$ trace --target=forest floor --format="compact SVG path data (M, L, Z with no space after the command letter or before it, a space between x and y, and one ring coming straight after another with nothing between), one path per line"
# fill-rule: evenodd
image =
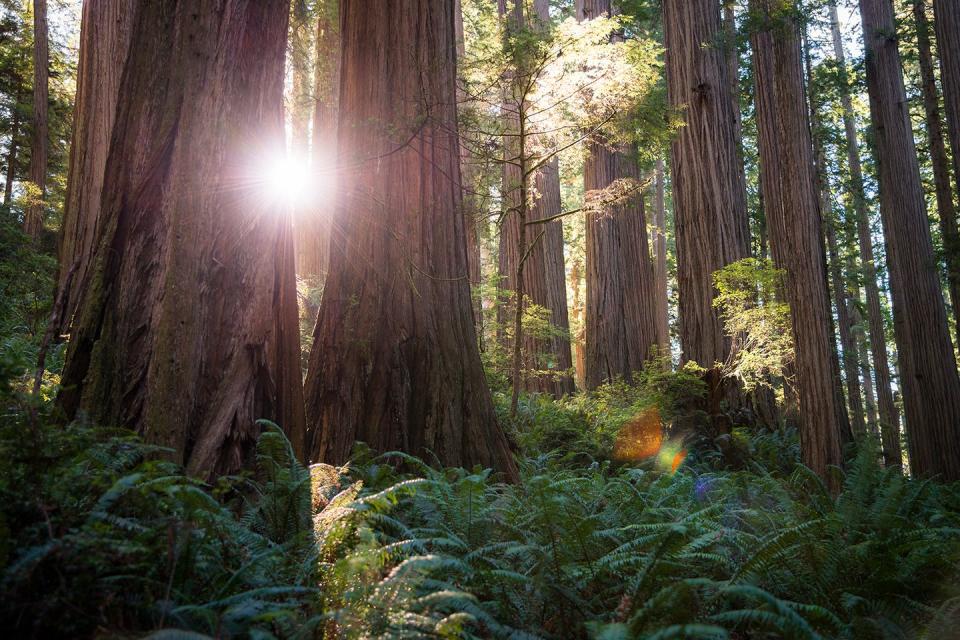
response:
M52 289L54 263L3 236L0 260L0 406L4 407L0 441L0 624L12 637L191 638L713 638L959 638L960 630L960 486L912 480L879 465L876 442L862 441L838 477L842 490L836 495L800 463L796 430L735 428L731 434L714 434L689 407L702 388L694 375L652 372L635 386L616 384L559 401L537 396L523 397L517 416L510 416L508 394L495 391L501 421L517 444L522 481L506 486L484 469L437 469L405 454L376 456L359 445L350 466L299 465L280 430L267 425L258 445L254 470L210 485L193 479L131 433L79 421L63 428L52 404L63 353L51 351L50 370L39 398L27 392L50 301L36 292ZM682 435L660 427L680 423L691 425Z

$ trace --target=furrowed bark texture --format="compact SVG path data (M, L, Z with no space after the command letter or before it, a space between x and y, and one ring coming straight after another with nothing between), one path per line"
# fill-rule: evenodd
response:
M669 97L672 106L684 109L686 125L673 143L671 162L677 255L677 284L679 291L679 329L684 361L693 361L708 369L727 360L731 344L712 301L716 292L713 283L713 272L749 255L749 235L745 183L737 149L736 130L737 124L724 52L711 44L717 42L722 30L719 4L713 0L665 0L663 5Z
M471 311L461 201L456 113L454 0L341 0L342 60L339 147L343 165L341 197L336 210L330 267L316 330L306 386L311 460L339 463L346 462L355 441L362 440L378 452L401 450L449 465L484 465L503 471L510 480L518 476L506 438L498 425L480 361Z
M935 30L940 63L941 79L947 124L952 154L956 192L960 193L960 3L956 0L933 0Z
M587 388L592 389L619 376L628 381L642 369L657 341L655 310L655 288L653 266L650 256L642 196L638 194L625 203L612 207L600 214L590 213L586 215L586 253L585 380ZM589 143L584 168L584 188L587 193L605 189L617 180L632 179L640 181L639 168L629 149L611 149L601 139ZM611 15L611 0L577 0L575 10L578 21Z
M278 207L265 203L256 184L258 155L265 146L283 149L283 69L289 5L283 0L171 0L139 4L130 39L136 43L126 61L104 182L100 225L91 274L82 296L65 367L60 402L70 418L82 411L99 423L135 428L150 442L170 447L189 472L206 477L239 471L248 460L261 429L254 421L263 417L282 425L299 455L303 450L303 411L290 219Z
M900 467L902 458L899 433L899 414L894 400L878 278L874 256L869 210L867 206L856 121L847 77L845 53L843 47L836 2L831 1L829 5L832 38L835 58L844 80L841 84L841 95L851 193L855 215L859 254L863 274L870 347L873 359L882 445L885 465Z
M949 481L960 479L960 386L931 239L902 73L891 0L861 0L860 5L866 49L867 80L878 165L881 213L887 245L887 258L893 300L894 326L897 342L912 471L919 476L939 475Z
M40 198L46 198L46 179L49 148L48 104L49 54L47 11L47 0L33 0L34 40L34 51L33 55L34 71L31 152L29 179L39 190ZM24 210L24 232L36 240L43 230L43 206L39 204L32 204Z
M321 0L317 6L316 49L314 72L311 159L311 171L317 183L325 187L311 207L301 211L296 223L297 269L299 275L315 278L322 282L327 273L330 250L331 222L336 205L337 191L336 171L337 159L337 121L339 94L340 53L338 0Z
M770 237L771 250L775 263L786 272L785 293L790 307L794 342L802 461L822 478L828 479L828 466L842 464L841 432L845 418L837 393L838 377L835 373L835 359L819 207L805 94L799 34L796 24L787 17L773 22L771 15L784 7L787 0L752 0L751 7L763 21L751 37L754 59L755 90L760 158L763 168L761 179Z
M926 125L934 183L940 230L943 240L945 272L955 325L955 341L960 341L960 254L960 240L958 236L956 210L950 179L950 167L943 132L943 125L934 69L925 0L913 0L913 13L917 36L918 52ZM960 37L956 44L960 47Z
M122 73L129 49L133 20L139 0L102 0L83 3L80 47L68 183L59 250L61 268L58 280L58 295L63 298L64 311L58 332L66 333L77 308L77 299L87 278L99 226L101 194L115 116Z

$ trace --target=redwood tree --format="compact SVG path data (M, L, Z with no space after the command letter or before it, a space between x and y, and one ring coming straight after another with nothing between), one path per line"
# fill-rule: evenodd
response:
M263 197L260 184L262 153L283 145L283 71L288 15L286 0L224 0L220 3L170 0L139 3L133 21L131 53L125 62L101 198L101 216L90 275L83 289L63 376L60 402L69 418L83 412L99 423L135 428L149 441L172 448L191 473L208 477L242 469L261 429L254 421L265 417L283 426L299 454L303 447L303 412L290 218Z
M76 309L79 292L87 278L101 211L101 194L116 110L121 77L128 52L135 10L140 0L103 0L83 3L81 23L81 38L73 119L74 123L66 198L60 238L60 271L58 283L58 297L61 301L58 332L66 332Z
M935 16L935 29L940 65L945 110L950 142L953 154L954 178L958 193L960 190L960 3L955 0L934 0L933 5Z
M677 256L677 284L679 291L679 331L684 360L695 362L710 370L717 362L724 363L729 355L730 343L713 302L715 291L712 274L726 265L749 256L749 238L745 183L737 148L737 118L728 75L731 71L722 49L714 45L723 34L719 4L714 0L664 0L663 10L669 97L671 105L684 110L685 124L673 144L671 163Z
M893 300L894 326L897 343L912 472L922 476L939 475L946 480L960 480L960 386L932 244L898 49L892 0L859 0L865 41L867 80L878 167L881 213L887 245L887 258Z
M632 198L609 208L601 214L591 212L586 214L585 382L588 388L595 388L606 381L621 377L628 381L643 367L657 341L653 266L649 251L642 196L638 193ZM587 193L606 189L617 180L627 179L640 180L639 168L631 149L613 148L599 135L589 143L584 168L584 188ZM577 20L582 21L612 14L611 0L576 0L575 9Z
M761 172L761 183L774 263L785 272L784 290L790 307L795 356L802 460L821 477L827 477L828 466L842 464L842 432L846 419L835 373L833 337L812 143L807 113L799 30L790 14L793 0L751 0L751 7L758 20L751 42L754 58L755 92Z
M34 71L31 152L29 172L29 180L38 190L37 197L44 198L46 194L46 178L49 148L48 104L49 94L49 51L47 9L47 0L33 0L34 40L33 66ZM43 202L29 203L24 212L24 232L36 239L43 229Z
M950 166L943 133L943 123L936 83L925 0L913 0L913 13L917 36L918 54L927 134L939 223L944 246L946 279L955 323L956 339L960 340L960 242L958 238L957 215L950 179Z
M339 137L341 197L336 208L330 267L317 325L306 385L311 460L344 463L357 439L380 451L400 450L438 460L445 465L485 465L504 471L511 480L518 475L505 435L499 428L482 369L471 310L459 175L459 148L456 117L456 56L454 0L341 0L342 65Z
M499 250L499 271L502 286L517 298L521 294L526 302L542 307L550 312L550 321L563 335L569 332L563 247L563 228L560 219L531 227L532 222L559 216L562 209L558 160L554 157L533 173L528 169L537 161L530 149L536 134L530 127L528 95L536 80L531 71L520 67L526 62L520 54L520 63L514 71L513 87L505 98L504 111L510 126L504 138L503 181L504 211ZM521 340L523 359L523 389L546 392L558 397L575 391L571 375L532 374L528 372L567 371L573 366L569 339L560 335L547 338L524 335ZM533 4L533 15L526 15L522 0L501 0L498 6L501 15L510 15L510 24L526 30L545 28L549 20L548 3L541 0ZM508 314L500 314L505 322Z
M829 5L832 40L835 56L841 75L840 94L844 125L849 176L850 194L854 210L859 253L866 296L866 306L870 348L873 360L882 445L885 464L889 466L900 466L902 457L899 434L899 414L893 396L880 291L873 250L873 242L860 156L859 139L849 83L836 3L832 0Z

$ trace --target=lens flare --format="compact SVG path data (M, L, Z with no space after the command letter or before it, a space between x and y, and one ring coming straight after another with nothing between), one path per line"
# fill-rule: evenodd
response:
M656 455L660 449L663 441L663 429L658 407L654 406L644 410L623 425L618 434L614 448L614 459L620 461L640 461Z

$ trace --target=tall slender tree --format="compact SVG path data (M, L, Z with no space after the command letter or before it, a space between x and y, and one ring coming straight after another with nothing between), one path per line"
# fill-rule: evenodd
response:
M933 0L935 30L940 64L941 80L949 136L953 159L954 177L957 193L960 193L960 4L955 0Z
M873 132L877 156L881 213L887 245L887 257L893 301L894 325L897 342L912 471L920 476L939 475L946 480L960 480L960 386L932 244L903 79L892 0L859 0L865 43L867 79Z
M835 0L830 0L829 6L832 41L840 76L840 95L845 134L850 194L853 205L859 254L866 297L866 308L870 347L872 355L883 452L885 464L889 466L900 466L902 457L899 433L899 414L894 400L878 278L861 160L859 139L839 21L837 6Z
M466 145L461 145L461 176L463 184L463 212L467 247L468 275L472 289L481 286L483 279L483 263L481 249L480 229L485 220L484 201L476 186L481 174ZM455 0L456 24L456 36L458 63L465 55L465 38L461 0ZM478 295L473 295L473 314L482 350L484 336L482 298ZM469 101L464 89L458 81L458 106L463 107Z
M484 377L472 318L459 181L460 161L456 114L455 0L342 0L340 4L342 45L339 138L341 194L335 216L330 268L316 328L306 385L311 459L339 463L347 459L356 440L364 441L376 451L401 450L438 459L444 465L483 464L503 471L511 480L518 474L505 436L499 428Z
M652 232L652 242L654 249L655 261L654 265L655 269L656 313L657 342L659 355L669 357L671 354L669 332L669 313L667 261L666 222L666 214L665 197L666 185L665 164L662 159L657 159L655 169L655 178L653 204L654 214L654 224Z
M949 295L955 322L956 340L960 345L960 239L957 227L957 213L950 178L950 167L943 132L943 122L936 82L925 0L913 0L913 13L917 39L921 82L930 159L932 165L938 217L944 247L945 269Z
M762 187L773 261L785 272L785 292L791 311L799 408L801 451L804 463L822 477L828 477L828 466L842 464L843 430L849 429L835 371L835 356L813 153L806 103L799 28L792 16L793 0L750 0L757 24L751 38L754 61L755 94Z
M74 125L65 205L60 238L60 271L58 281L58 297L60 301L59 332L66 332L76 310L79 293L88 277L95 240L98 232L101 209L101 195L117 104L121 78L129 47L134 17L139 0L103 0L83 3L81 23L81 35L74 114Z
M33 0L34 42L33 66L34 70L31 153L29 175L29 180L37 189L36 195L41 201L29 203L24 212L24 232L34 238L38 238L44 226L43 213L44 207L42 201L46 195L46 185L49 148L48 105L49 97L49 47L47 9L47 0Z
M708 369L727 362L732 345L713 303L716 292L713 282L713 273L749 255L749 230L746 201L746 188L738 141L739 127L730 77L735 67L720 44L723 33L719 4L713 0L666 0L663 4L668 90L671 106L684 110L686 125L672 144L671 163L677 256L677 282L679 297L679 331L684 360L695 362ZM719 397L725 397L740 405L742 401L735 382L729 379L722 385L711 385L711 410L719 413Z
M819 114L823 106L816 97L817 89L813 84L814 78L808 34L804 33L804 55L808 87L812 94L809 103L810 123L814 146L814 156L822 222L821 226L826 240L828 272L836 311L848 405L854 436L861 437L866 434L866 422L861 391L858 362L859 351L853 336L848 291L840 258L837 237L837 222L833 216L832 196L828 173L825 136L820 120Z
M592 212L586 215L585 383L588 388L594 388L606 381L619 377L629 381L644 365L657 341L653 268L648 246L646 223L642 198L639 194L627 202L612 206L602 216ZM639 167L630 149L613 149L601 136L589 143L584 169L584 187L586 192L602 191L619 179L639 179ZM575 0L575 14L578 21L613 15L611 0Z
M532 148L536 136L529 113L532 109L528 97L536 85L537 61L527 59L526 51L516 50L511 87L506 92L503 109L510 126L504 138L503 180L502 187L504 211L500 240L499 269L502 285L514 294L513 305L529 302L550 311L550 320L563 334L569 331L564 267L562 223L559 219L532 227L529 223L558 216L562 209L558 160L554 156L535 172L531 169L536 161ZM543 337L523 335L519 344L511 342L510 346L522 350L523 367L528 373L522 376L523 387L528 390L547 392L559 397L574 390L572 376L551 374L550 370L565 371L573 367L569 340L561 336ZM508 31L545 30L549 23L548 4L540 0L530 8L534 11L528 15L522 0L500 0L498 7L501 15L508 16ZM541 375L530 371L547 371Z
M290 220L281 207L266 203L260 192L261 152L283 146L283 70L289 6L285 0L227 0L217 3L171 0L138 3L134 17L130 53L125 63L106 168L93 268L83 290L63 374L60 402L69 418L83 411L99 423L136 428L148 441L170 447L191 473L207 477L242 469L261 429L254 421L264 417L284 426L298 454L303 450L303 409Z

